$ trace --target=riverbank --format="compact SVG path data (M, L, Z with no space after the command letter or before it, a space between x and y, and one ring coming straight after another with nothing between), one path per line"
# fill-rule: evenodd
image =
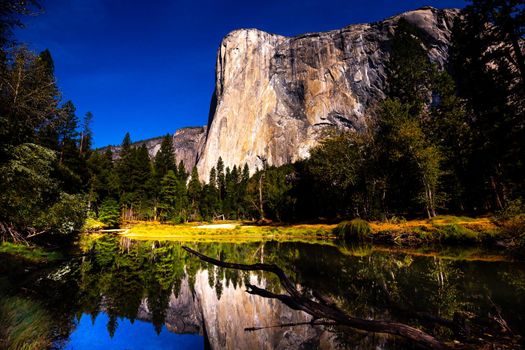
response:
M210 243L214 242L231 243L243 243L273 241L314 243L318 244L339 245L344 243L361 242L383 246L418 248L432 247L438 245L446 247L465 246L481 246L505 250L523 256L525 233L522 219L497 220L492 217L482 217L476 218L452 216L439 216L431 219L375 221L368 222L359 219L333 224L320 223L314 224L284 224L235 221L195 222L180 224L168 224L156 222L134 221L123 224L121 229L108 230L101 226L90 224L89 235L117 234L122 237L143 241L149 240ZM61 258L61 254L55 251L51 252L39 247L2 243L0 247L0 254L7 254L29 260L33 262L43 263Z
M8 242L2 242L0 245L0 255L4 254L7 255L14 256L18 258L26 260L32 263L40 264L55 261L63 258L63 254L57 251L52 251L33 245L29 246L21 244L17 244Z
M518 238L524 234L524 227L514 222L512 224L489 217L476 218L452 216L440 216L430 219L375 221L368 222L358 219L342 222L338 224L259 224L255 222L229 221L219 221L208 223L197 222L174 225L155 222L131 222L126 224L124 232L119 232L122 236L139 240L179 240L190 241L194 239L199 241L206 240L267 240L275 239L328 240L344 239L349 240L365 240L378 243L407 246L417 246L437 243L447 245L470 244L481 244L488 243L498 245L508 245L510 240Z

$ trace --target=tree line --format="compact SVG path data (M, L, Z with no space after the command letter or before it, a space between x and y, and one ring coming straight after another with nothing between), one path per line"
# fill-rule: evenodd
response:
M510 207L522 212L524 189L524 110L523 49L514 40L523 40L523 9L511 1L483 1L479 0L466 7L454 23L448 62L443 68L430 61L428 53L431 48L424 33L404 19L400 20L390 41L390 58L386 66L387 80L386 98L376 105L374 118L370 118L363 132L327 130L328 136L311 153L309 159L279 167L262 166L250 178L248 166L224 170L222 159L212 170L208 179L199 179L195 169L186 187L187 177L182 166L176 169L169 138L165 138L161 151L154 161L154 170L146 170L146 150L142 149L144 169L152 189L143 192L153 194L146 202L150 217L179 221L216 218L243 219L269 219L283 221L334 219L357 217L372 219L413 216L433 217L440 213L477 215L502 211ZM142 206L125 199L131 193L122 187L120 203L127 209ZM116 163L117 171L125 165L130 141L125 139L122 148L124 156ZM133 177L127 172L122 178L129 182Z
M114 226L121 220L156 220L180 223L188 221L209 220L221 218L238 219L247 219L249 214L246 192L250 176L248 166L241 167L225 168L222 159L218 161L217 166L212 169L206 182L200 179L195 166L189 175L182 160L177 163L174 154L172 136L166 135L162 140L160 148L156 155L150 159L146 146L133 147L129 133L124 138L116 157L109 147L103 152L93 152L87 163L90 174L88 198L91 212L104 222Z

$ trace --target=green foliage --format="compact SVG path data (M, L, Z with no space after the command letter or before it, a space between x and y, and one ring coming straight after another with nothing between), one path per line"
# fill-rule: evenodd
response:
M87 216L87 207L84 196L80 195L72 195L65 193L61 193L59 199L45 212L39 217L35 223L35 225L38 229L42 229L50 233L55 234L66 235L79 232L83 226L85 220Z
M18 226L31 226L35 218L49 207L49 198L56 190L57 185L55 181L51 176L53 165L56 159L55 155L51 150L34 144L22 144L13 148L11 159L4 165L0 169L0 219L6 219L10 222Z
M357 218L350 221L344 221L340 223L334 228L333 233L338 237L348 242L353 241L364 241L368 239L371 232L371 228L368 222L362 219Z
M449 224L440 227L438 233L440 241L448 243L466 243L464 244L472 243L476 243L480 242L481 238L480 234L473 230L467 228L461 225L455 224Z
M160 178L164 177L170 169L171 170L177 173L177 166L175 158L173 151L173 144L172 137L168 134L162 140L160 148L155 157L155 169L156 175Z
M82 228L82 231L88 232L101 230L107 227L104 223L92 217L88 217L85 222Z
M120 224L120 209L119 205L117 201L111 198L106 198L102 203L99 212L98 220L109 227L118 227Z

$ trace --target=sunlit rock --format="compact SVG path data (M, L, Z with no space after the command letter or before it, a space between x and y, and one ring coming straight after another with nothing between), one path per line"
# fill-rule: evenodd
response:
M215 98L211 109L213 113L203 153L199 157L198 167L200 179L206 179L211 169L221 156L226 166L249 164L252 173L256 167L261 168L263 158L270 165L281 165L307 157L311 148L324 136L324 130L331 127L359 130L365 127L367 118L373 117L372 105L384 97L385 81L385 65L388 58L389 40L399 19L404 18L421 29L428 41L428 49L431 60L442 65L446 61L452 23L459 10L437 10L429 6L393 17L381 22L353 25L337 30L321 33L311 33L289 38L253 29L234 30L223 39L217 54Z

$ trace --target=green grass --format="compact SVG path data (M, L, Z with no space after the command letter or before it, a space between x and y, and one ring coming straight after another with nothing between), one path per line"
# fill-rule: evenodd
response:
M62 258L62 254L58 252L48 251L36 246L29 246L11 243L9 242L4 242L0 244L0 253L7 254L22 258L30 261L36 263L40 263L52 261Z
M443 225L438 228L437 236L440 241L450 243L478 243L481 241L482 235L478 232L467 228L458 224L446 224L448 225Z
M368 222L364 220L360 219L354 219L350 221L344 221L339 224L333 229L333 233L338 237L347 241L363 241L368 239L371 232L371 228Z
M40 304L21 297L7 297L0 300L0 348L22 350L38 350L47 348L51 345L52 331L50 327L53 323L50 317Z

